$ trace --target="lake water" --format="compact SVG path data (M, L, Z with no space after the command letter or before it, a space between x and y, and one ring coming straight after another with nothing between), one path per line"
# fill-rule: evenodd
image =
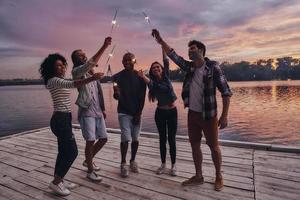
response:
M220 131L220 139L266 143L287 144L300 147L300 81L263 81L261 82L229 82L234 94L231 101L229 116L229 126L225 129ZM0 136L12 134L27 130L48 126L52 113L52 104L49 92L42 86L6 86L0 88ZM112 85L108 83L103 85L107 115L107 127L114 128L119 128L117 117L117 102L112 97ZM183 135L187 135L187 109L184 109L180 95L182 83L173 83L174 88L178 98L177 102L178 116L178 134ZM153 119L156 106L156 103L150 103L146 100L145 107L143 113L143 126L142 130L157 133L157 130ZM73 123L78 123L76 118L77 114L77 106L73 103L72 107L73 119ZM72 102L74 103L77 95L77 89L72 90ZM218 95L219 112L222 108L221 99Z

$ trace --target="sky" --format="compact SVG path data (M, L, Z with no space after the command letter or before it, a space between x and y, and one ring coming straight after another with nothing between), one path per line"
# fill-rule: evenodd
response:
M226 61L233 62L244 60L251 62L261 58L266 59L287 56L300 57L300 0L294 0L162 0L50 0L0 0L0 79L23 78L39 78L38 67L48 54L57 52L68 58L68 74L69 78L72 65L70 57L73 50L82 49L90 58L102 45L105 37L109 36L111 28L111 22L116 9L118 9L117 24L112 33L113 43L104 53L99 62L98 71L103 71L107 67L105 64L112 47L116 45L113 57L110 61L113 74L123 69L121 58L128 50L136 55L137 62L136 69L148 69L152 62L162 60L160 47L151 36L151 28L157 28L166 42L182 56L188 60L188 50L187 43L193 39L202 41L207 47L207 56L220 62ZM146 13L150 18L151 25L145 21L142 11ZM175 63L171 63L171 69L176 69Z

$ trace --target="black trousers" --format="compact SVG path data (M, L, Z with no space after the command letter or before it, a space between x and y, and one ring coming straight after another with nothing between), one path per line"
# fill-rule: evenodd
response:
M76 143L75 138L72 131L72 117L71 113L59 112L54 112L51 119L50 126L52 131L57 138L58 146L58 153L55 166L55 175L61 178L65 178L64 177L70 168L72 164L76 158L78 154L77 144Z
M176 160L176 142L177 122L177 117L178 119L177 113L177 109L176 107L172 109L161 109L157 108L155 114L155 120L159 134L161 163L165 163L166 161L166 143L168 139L171 160L172 164L175 164Z

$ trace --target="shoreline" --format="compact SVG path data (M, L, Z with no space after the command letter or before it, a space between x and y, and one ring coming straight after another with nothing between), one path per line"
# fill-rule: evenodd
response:
M18 81L12 80L0 80L0 87L7 86L25 86L44 85L42 81L40 80L32 79L34 80L22 80ZM231 81L227 81L230 83L247 82L287 82L300 81L300 79L290 79L284 80L274 79L272 80L247 80ZM183 83L183 81L179 80L171 80L171 82L176 83ZM111 83L111 81L109 80L105 81L101 81L101 83Z
M271 144L267 143L249 142L245 141L229 140L219 139L220 145L229 147L233 147L251 149L259 150L272 151L282 152L295 153L300 153L300 147L293 145ZM10 138L28 134L49 129L49 126L48 126L40 128L32 129L20 132L13 134L2 136L0 136L0 141L3 140ZM156 134L152 132L141 131L140 133L142 137L157 138L157 134ZM107 128L108 133L118 134L122 133L120 129L112 128ZM177 135L176 138L177 141L186 141L188 144L188 137L184 135ZM76 129L80 129L80 125L78 124L73 124L73 128ZM205 144L205 138L203 138L201 143Z

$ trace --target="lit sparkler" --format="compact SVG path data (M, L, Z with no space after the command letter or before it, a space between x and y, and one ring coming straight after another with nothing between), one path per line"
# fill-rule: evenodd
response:
M142 12L145 18L145 21L151 26L153 25L151 24L149 16L144 12Z
M110 37L112 34L113 30L117 23L116 19L118 11L118 9L116 9L112 22L111 21L112 24L110 32Z
M104 73L105 73L106 76L111 69L110 68L109 62L110 60L113 56L114 50L116 46L117 45L114 45L111 51L108 55L108 58L105 65L106 65L106 68Z

